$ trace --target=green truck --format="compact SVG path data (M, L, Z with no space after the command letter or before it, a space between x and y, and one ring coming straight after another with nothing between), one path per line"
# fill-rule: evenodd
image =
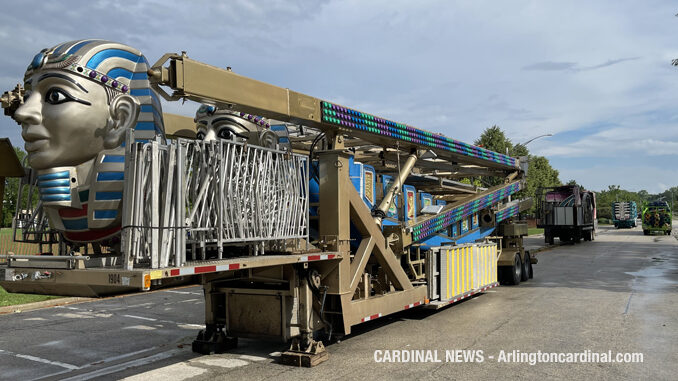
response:
M662 234L670 235L672 228L672 214L668 203L664 201L656 201L647 203L643 204L642 217L642 226L644 235L649 235L658 232Z

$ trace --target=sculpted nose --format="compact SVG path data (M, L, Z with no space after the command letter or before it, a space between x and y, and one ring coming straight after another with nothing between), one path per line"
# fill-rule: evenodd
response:
M41 109L41 103L37 94L33 94L25 100L25 103L18 108L15 112L13 117L18 123L22 124L37 125L41 124L42 120Z

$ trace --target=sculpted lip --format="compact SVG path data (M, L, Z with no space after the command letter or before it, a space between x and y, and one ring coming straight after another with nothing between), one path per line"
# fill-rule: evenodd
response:
M39 128L35 126L30 127L24 127L21 135L25 142L25 148L28 153L35 152L45 147L48 143L49 136Z
M42 138L37 140L27 141L25 143L25 148L27 152L28 153L32 153L38 151L43 148L47 145L48 141L47 139Z

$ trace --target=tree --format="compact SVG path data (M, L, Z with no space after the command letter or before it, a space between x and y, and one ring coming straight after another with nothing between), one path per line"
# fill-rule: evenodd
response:
M513 147L511 155L515 157L522 157L527 156L529 155L529 151L525 145L522 144L518 144Z
M540 156L536 156L530 155L526 146L519 144L514 146L510 140L506 136L499 126L493 125L492 127L485 129L481 135L473 144L504 154L508 152L511 156L518 157L527 157L528 163L528 169L525 189L516 194L514 198L522 198L529 197L534 198L538 188L543 187L557 186L561 185L558 171L551 167L550 163L547 158ZM483 178L483 183L487 186L497 185L503 182L503 179L495 178ZM534 212L534 207L529 212Z
M5 187L3 201L2 214L0 217L0 226L6 227L10 227L16 210L16 205L19 186L21 179L19 178L5 178ZM18 147L14 147L15 152L18 157L21 163L26 155L26 153ZM26 193L23 197L27 197Z
M530 155L528 158L528 170L525 189L517 194L515 198L521 198L530 197L535 201L535 205L527 212L534 213L536 202L536 193L539 188L559 186L562 184L559 178L559 171L552 167L548 159L542 156L536 156Z
M493 125L492 127L485 129L478 139L474 143L475 145L500 153L505 154L511 152L513 146L510 140L506 137L504 133L497 125Z
M504 132L496 125L485 129L478 139L474 141L474 144L483 148L503 154L511 153L513 147L511 141L506 137ZM483 186L491 187L502 183L503 179L492 177L484 177L479 180L483 183Z
M584 187L577 183L577 181L575 179L572 179L568 181L567 180L566 185L570 185L579 186L583 188Z

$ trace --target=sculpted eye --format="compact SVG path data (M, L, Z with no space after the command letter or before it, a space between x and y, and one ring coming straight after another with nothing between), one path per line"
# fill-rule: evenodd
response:
M206 135L205 134L203 131L200 131L196 134L196 138L199 140L204 140Z
M233 135L231 129L227 128L223 128L221 129L220 129L218 134L219 138L226 139L231 139Z
M46 102L54 105L63 103L75 100L72 96L63 90L58 88L50 88L45 95Z

